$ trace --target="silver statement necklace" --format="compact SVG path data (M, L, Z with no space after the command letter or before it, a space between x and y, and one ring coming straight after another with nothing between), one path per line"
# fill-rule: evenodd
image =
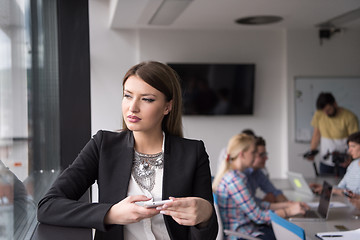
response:
M153 188L155 184L155 177L156 169L162 169L164 161L163 160L163 152L162 152L155 154L143 154L138 152L134 150L134 158L133 162L132 173L136 182L137 182L139 186L149 191L151 191Z

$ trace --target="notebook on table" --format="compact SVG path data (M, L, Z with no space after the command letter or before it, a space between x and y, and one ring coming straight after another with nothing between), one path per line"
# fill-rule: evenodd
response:
M351 240L351 239L356 240L360 239L360 228L358 229L347 231L340 231L330 232L326 232L316 233L318 234L314 235L320 239L334 239L338 240L342 239Z
M318 207L316 210L312 210L312 209L307 211L304 216L299 216L293 217L288 220L293 221L324 221L327 219L330 206L330 202L332 190L332 186L328 182L324 181L323 186L322 193L321 191L320 198Z

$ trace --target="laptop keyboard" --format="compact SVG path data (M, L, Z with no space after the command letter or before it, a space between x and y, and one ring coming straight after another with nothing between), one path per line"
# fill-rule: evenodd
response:
M313 210L309 210L308 212L307 210L304 216L304 217L309 218L319 218L318 214L314 211Z

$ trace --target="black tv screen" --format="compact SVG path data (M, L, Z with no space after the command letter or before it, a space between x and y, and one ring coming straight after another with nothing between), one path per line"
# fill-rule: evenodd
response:
M249 115L253 114L254 85L255 79L255 64L210 64L176 63L169 63L167 64L179 74L182 91L183 105L183 113L186 115Z

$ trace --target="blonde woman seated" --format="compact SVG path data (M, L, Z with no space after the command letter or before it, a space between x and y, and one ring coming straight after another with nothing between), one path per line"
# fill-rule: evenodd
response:
M256 154L254 137L244 134L238 134L230 139L227 148L227 156L219 170L213 182L213 189L218 199L218 204L222 221L225 229L228 229L251 235L265 240L275 239L270 223L269 211L272 210L278 215L285 218L293 215L304 214L309 207L304 203L298 202L285 202L277 203L261 202L257 204L249 191L247 187L247 178L243 171L252 166ZM230 239L235 238L229 237Z

